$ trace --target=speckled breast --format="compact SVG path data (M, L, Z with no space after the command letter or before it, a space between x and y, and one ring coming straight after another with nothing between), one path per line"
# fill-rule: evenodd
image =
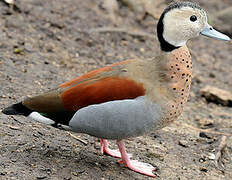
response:
M192 75L192 65L191 56L186 46L185 46L171 52L170 57L167 63L167 68L168 70L167 75L170 81L168 87L174 96L174 98L168 101L164 106L165 114L163 120L162 118L161 126L163 127L175 120L180 116L182 112L188 97L191 83Z

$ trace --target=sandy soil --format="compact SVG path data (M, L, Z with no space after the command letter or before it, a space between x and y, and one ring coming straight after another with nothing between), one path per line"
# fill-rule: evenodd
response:
M90 70L128 58L140 58L144 59L155 56L158 51L158 44L155 37L157 21L148 16L144 19L142 23L136 20L133 11L124 6L120 6L117 28L127 28L129 33L119 32L93 32L96 28L105 27L116 27L109 15L101 6L101 0L52 0L46 1L36 0L21 0L16 2L18 8L11 14L8 7L1 1L0 4L0 109L23 99L28 95L34 95L52 88L65 81L69 80ZM232 75L231 71L232 63L231 56L232 48L231 44L210 39L204 37L200 37L188 43L194 63L194 76L189 101L181 118L173 124L159 131L152 132L147 136L126 140L127 149L138 160L150 163L157 167L157 179L176 179L180 180L191 179L206 179L210 180L227 179L232 179L232 139L228 137L226 147L223 152L222 161L224 168L216 168L214 161L209 158L217 152L222 137L221 133L232 134L232 112L230 107L209 103L200 95L199 90L206 85L211 85L231 92L232 86ZM28 180L35 179L79 179L83 180L96 179L149 179L148 177L132 172L118 164L116 159L100 155L98 139L83 134L74 134L78 137L87 142L87 144L83 144L72 137L66 132L34 122L27 118L18 116L6 116L0 113L0 179L24 179ZM209 16L220 10L232 5L232 1L226 0L221 1L215 0L210 1L200 0L200 4L209 11ZM150 36L131 35L129 29L137 30L154 35L154 39ZM114 141L111 147L115 147ZM205 132L207 130L214 133Z

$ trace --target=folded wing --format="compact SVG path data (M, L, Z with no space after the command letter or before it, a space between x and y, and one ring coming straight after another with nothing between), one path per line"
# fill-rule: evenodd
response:
M34 111L47 114L50 118L54 114L54 119L57 114L61 117L64 113L71 117L73 113L82 108L90 105L103 103L116 100L131 99L141 96L145 95L145 90L142 84L135 81L127 76L127 70L126 65L134 62L129 60L118 63L96 70L90 72L60 85L58 88L37 96L30 98L25 99L22 103L28 108Z

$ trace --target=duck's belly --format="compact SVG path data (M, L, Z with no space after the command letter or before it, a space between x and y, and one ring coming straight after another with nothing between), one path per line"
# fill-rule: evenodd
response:
M139 136L153 129L156 129L158 123L163 117L162 109L158 104L154 104L150 102L143 96L134 99L122 100L113 101L96 105L92 105L81 109L77 111L71 120L69 125L73 131L81 133L85 133L96 137L110 139L122 139L135 136Z

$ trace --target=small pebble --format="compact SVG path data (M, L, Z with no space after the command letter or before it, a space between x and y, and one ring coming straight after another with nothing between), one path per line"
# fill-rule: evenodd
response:
M178 143L178 145L179 145L186 148L186 147L190 147L188 145L188 142L184 140L180 140Z
M187 170L187 167L183 166L182 168L183 170Z
M208 172L208 170L206 168L200 167L200 171L204 172Z
M0 172L0 176L1 175L3 176L7 174L4 172Z
M19 54L23 53L23 49L19 48L15 48L14 51L15 54Z
M205 162L205 159L201 158L200 157L199 162L203 163L201 162Z
M210 160L214 160L216 158L215 154L211 153L210 154L209 152L208 157Z
M210 139L213 139L205 133L204 132L200 132L199 135L199 137Z

